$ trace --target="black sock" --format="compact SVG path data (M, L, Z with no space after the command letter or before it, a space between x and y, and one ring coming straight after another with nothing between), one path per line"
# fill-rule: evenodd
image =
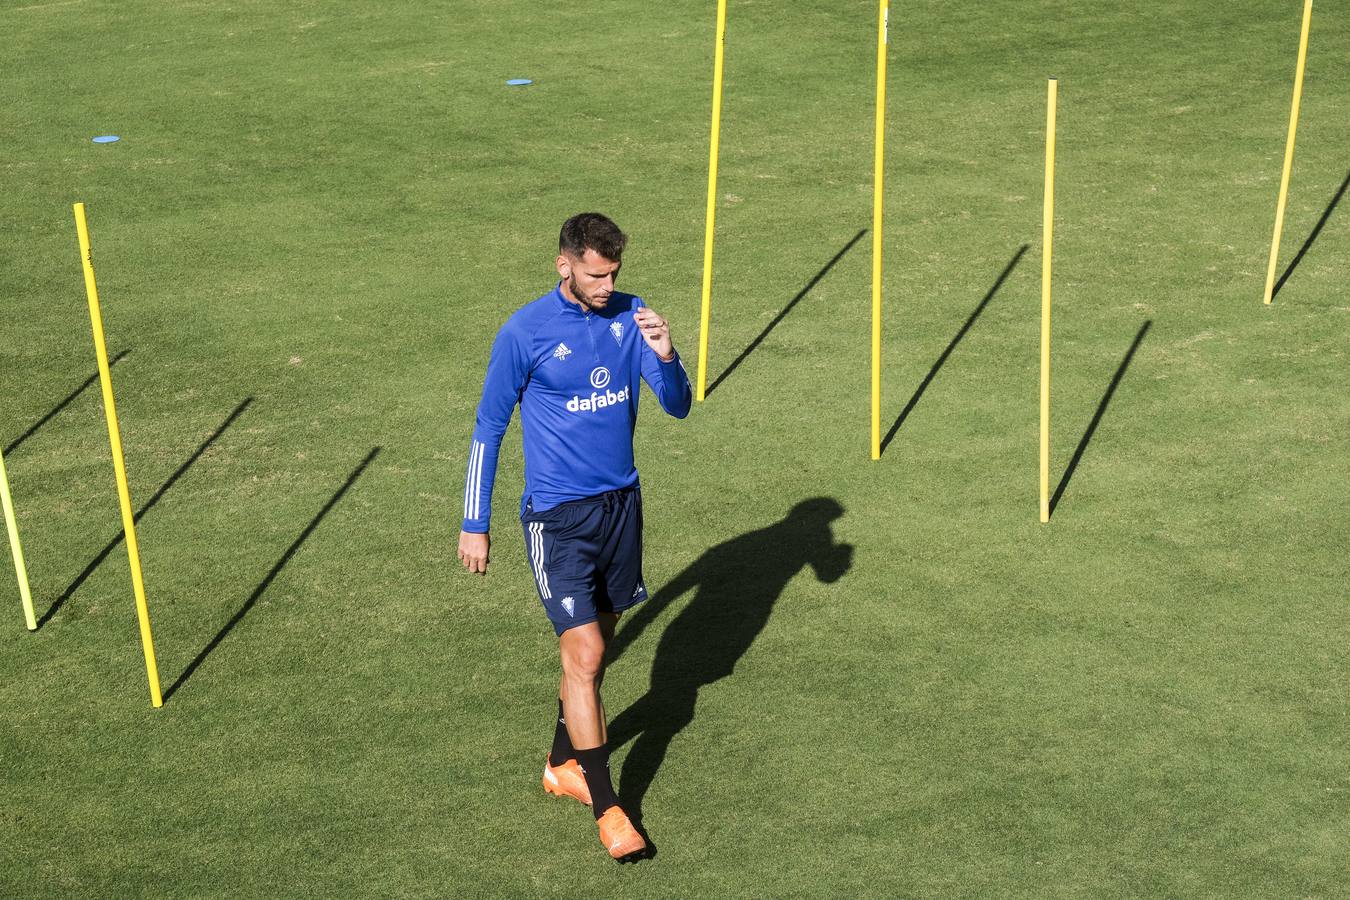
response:
M609 752L606 744L596 748L575 750L575 755L584 772L585 779L591 795L593 813L598 820L608 808L618 805L618 799L611 782L609 767Z
M559 698L558 705L558 714L552 748L549 754L549 765L562 765L568 760L574 758L575 754L566 727L562 702Z

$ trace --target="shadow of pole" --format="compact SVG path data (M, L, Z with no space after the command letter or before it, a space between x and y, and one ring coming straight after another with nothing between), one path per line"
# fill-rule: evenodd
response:
M1030 246L1024 243L1015 253L1010 261L989 290L961 327L930 369L880 444L880 449L883 454L898 432L907 417L916 406L926 389L954 350L1020 261Z
M58 414L100 378L97 369L92 375L27 430L3 449L3 455L8 456L27 439ZM120 352L108 360L110 368L132 351L128 349Z
M1314 243L1350 185L1350 171L1345 178L1315 226L1272 290L1272 299L1275 297Z
M790 581L805 567L811 567L819 581L832 584L844 576L852 565L853 546L835 542L831 523L844 514L844 508L833 498L817 497L797 503L782 520L712 547L626 618L606 651L607 664L612 665L672 602L692 590L695 595L665 628L657 645L647 692L610 722L608 742L612 750L634 741L623 765L621 791L625 809L640 827L642 802L674 738L693 721L699 690L732 674L737 663L759 635Z
M133 523L139 523L142 517L155 506L168 490L251 404L254 398L249 396L239 404L193 453L160 487L155 493L133 516ZM125 530L121 530L95 557L61 594L38 621L39 628L51 619L61 607L125 538Z
M164 693L163 698L166 703L247 614L326 516L352 486L382 449L378 446L373 448L352 472L344 483L326 503L283 554L250 595L241 607L189 664L170 687Z
M806 285L741 353L712 383L705 391L705 398L711 394L763 341L769 334L839 261L866 233L867 228L858 232Z
M1144 339L1152 324L1152 320L1146 320L1137 333L1132 344L1122 360L1098 406L1092 419L1069 462L1064 473L1049 502L1049 512L1052 517L1069 482L1100 422L1135 353Z

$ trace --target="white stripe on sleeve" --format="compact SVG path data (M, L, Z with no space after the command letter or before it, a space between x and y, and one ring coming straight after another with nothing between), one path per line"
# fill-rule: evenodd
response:
M465 518L475 520L481 518L481 506L482 470L486 447L482 442L474 441L471 453L468 473L466 479Z
M470 500L473 478L473 463L477 450L478 442L471 442L471 451L466 469L463 502L463 514L465 519L471 518L470 514L471 506Z

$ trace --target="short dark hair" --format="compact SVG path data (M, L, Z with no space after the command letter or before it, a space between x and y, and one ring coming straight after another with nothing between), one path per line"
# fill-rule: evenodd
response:
M586 249L590 249L609 261L620 262L628 238L612 220L600 213L588 212L572 216L562 226L559 239L559 252L579 258L583 256Z

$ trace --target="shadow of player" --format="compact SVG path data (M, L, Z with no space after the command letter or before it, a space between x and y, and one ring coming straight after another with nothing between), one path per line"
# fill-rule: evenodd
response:
M845 512L842 506L832 498L814 498L797 503L783 520L712 547L623 621L608 650L610 663L618 659L665 607L692 589L697 593L664 630L657 646L648 692L615 718L607 730L611 750L635 740L622 767L621 790L625 810L640 823L642 802L675 736L693 721L699 689L732 674L736 664L762 630L790 579L809 565L822 583L839 581L851 566L853 546L835 543L830 524Z

